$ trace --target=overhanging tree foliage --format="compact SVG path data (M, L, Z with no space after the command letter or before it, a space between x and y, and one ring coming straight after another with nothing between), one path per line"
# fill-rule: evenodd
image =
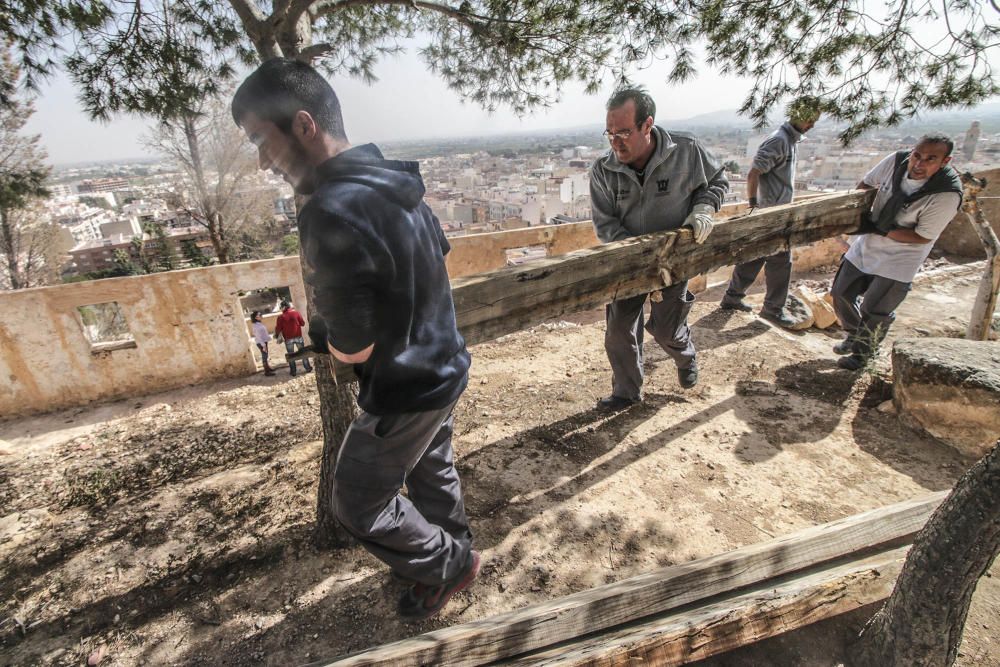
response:
M726 73L750 77L755 82L741 109L760 123L789 96L817 96L823 111L850 124L841 136L845 141L876 125L893 125L924 110L974 104L1000 92L986 54L1000 43L1000 12L994 2L893 0L877 8L860 0L789 0L779 3L742 0L651 2L616 0L464 0L450 3L415 0L254 0L84 1L30 0L38 19L21 10L0 24L0 34L12 35L34 71L44 71L52 62L37 56L53 39L27 37L27 26L44 25L49 32L74 27L83 38L65 62L80 86L87 109L98 118L119 110L172 113L199 95L212 92L235 74L231 62L251 63L277 55L312 61L329 71L372 80L379 57L403 49L403 40L419 35L428 44L419 51L427 66L462 96L490 109L505 105L520 113L556 101L564 84L579 80L593 93L608 79L626 79L632 70L664 62L664 76L675 83L696 75L695 50L703 46L708 64Z

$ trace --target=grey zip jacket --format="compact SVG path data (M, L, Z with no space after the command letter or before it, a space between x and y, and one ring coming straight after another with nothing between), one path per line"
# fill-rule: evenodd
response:
M683 132L669 132L655 125L652 131L657 145L645 168L645 178L641 185L633 169L619 162L612 150L596 160L591 167L590 184L592 215L597 237L605 243L654 232L680 228L695 204L708 204L718 211L729 188L722 166L691 133Z
M786 122L760 144L751 166L760 172L757 197L760 207L767 207L790 203L793 198L796 167L797 145L804 137L790 122Z

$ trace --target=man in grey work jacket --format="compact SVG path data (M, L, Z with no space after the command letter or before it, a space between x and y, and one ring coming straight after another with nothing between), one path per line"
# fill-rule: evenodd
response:
M756 152L747 179L747 192L750 209L768 207L791 203L794 193L797 145L805 133L815 125L820 115L802 103L793 105L789 112L789 120L763 141ZM749 312L754 308L743 300L763 266L765 272L766 294L760 316L783 327L791 327L797 322L785 309L790 283L792 263L790 250L783 250L773 255L738 264L734 267L730 283L720 305L722 309Z
M713 227L712 216L720 208L729 185L719 162L691 134L679 132L670 133L654 124L655 104L647 92L640 88L618 90L607 103L606 132L612 149L592 164L590 179L591 206L596 235L605 243L649 233L691 227L696 243L703 243ZM694 298L685 281L664 288L655 293L615 301L607 306L605 346L613 372L612 394L598 402L598 407L609 410L620 410L640 401L643 378L643 329L647 330L676 363L680 385L684 388L694 387L698 379L696 354L687 320ZM649 320L643 325L643 310L647 297L651 295Z
M833 348L835 353L845 356L838 360L838 366L852 371L861 369L874 354L895 318L895 311L908 293L913 279L932 249L934 242L955 215L962 202L963 190L958 172L948 164L955 144L945 135L924 135L912 150L898 151L887 156L867 173L858 185L859 189L878 189L871 211L841 262L831 290L838 319L848 334L847 338Z

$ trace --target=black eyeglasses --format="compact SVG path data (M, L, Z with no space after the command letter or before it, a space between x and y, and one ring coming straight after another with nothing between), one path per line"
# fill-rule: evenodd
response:
M602 133L607 139L610 142L616 139L627 141L631 135L631 134L637 130L631 129L627 129L614 132L606 130Z

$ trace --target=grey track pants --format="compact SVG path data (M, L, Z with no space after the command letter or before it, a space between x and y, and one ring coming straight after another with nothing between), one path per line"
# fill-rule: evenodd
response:
M792 263L790 251L782 251L771 256L736 265L733 270L732 277L722 302L735 302L744 298L763 266L765 273L766 290L763 311L777 315L785 305L788 295L791 275Z
M650 301L650 316L643 327L643 310L648 294L615 301L607 305L605 347L613 373L612 395L637 401L641 396L641 388L643 381L643 330L648 331L660 345L674 360L678 368L685 369L696 364L696 353L686 319L696 297L687 289L687 281L661 289L662 302Z
M453 404L439 410L378 416L363 412L354 420L345 438L336 464L334 501L337 518L369 551L403 577L431 585L438 584L457 575L465 564L472 544L472 536L465 513L460 481L454 465L451 441L453 426ZM409 497L399 493L405 483Z
M842 259L831 290L834 301L834 308L841 325L848 333L848 339L853 342L853 352L857 354L870 354L874 352L894 321L896 308L902 303L911 288L911 284L862 272L846 259Z

